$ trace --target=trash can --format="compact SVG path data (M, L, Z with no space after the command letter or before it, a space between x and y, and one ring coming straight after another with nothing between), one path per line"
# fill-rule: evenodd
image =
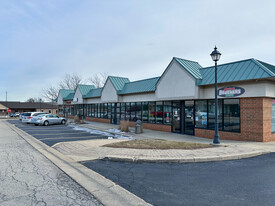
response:
M142 122L141 120L137 120L135 123L135 133L138 134L143 133Z

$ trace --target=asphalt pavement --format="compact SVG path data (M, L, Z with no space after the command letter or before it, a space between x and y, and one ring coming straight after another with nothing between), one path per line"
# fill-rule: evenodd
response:
M0 120L0 182L0 206L18 206L35 205L39 206L46 205L56 205L60 206L77 205L81 206L86 205L102 205L94 196L78 184L55 165L52 162L31 146L20 136L9 127L5 122L5 120Z
M33 125L35 124L30 124L22 123L21 121L17 120L8 120L9 123L13 124L17 127L21 129L49 146L52 146L59 142L76 141L82 140L101 139L107 139L108 137L103 135L95 134L91 134L87 132L83 131L75 130L73 128L66 125L60 125L38 126Z
M118 162L99 160L87 162L83 162L84 165L97 172L128 190L151 204L161 206L174 205L172 206L181 205L214 205L225 206L229 205L233 206L238 205L246 206L256 205L267 206L274 205L275 199L275 153L264 155L247 159L213 162L176 164L162 163L140 163Z

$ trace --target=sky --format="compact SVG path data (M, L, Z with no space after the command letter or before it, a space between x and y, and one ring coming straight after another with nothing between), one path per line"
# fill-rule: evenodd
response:
M8 101L25 101L29 98L41 98L42 90L51 86L55 86L68 74L77 73L85 80L98 73L107 73L114 76L128 77L131 81L160 76L174 57L178 57L195 61L204 67L213 65L210 55L215 45L222 54L219 64L251 58L259 59L268 63L275 65L275 1L271 0L218 0L96 0L0 0L0 102L6 99L6 90L8 94Z

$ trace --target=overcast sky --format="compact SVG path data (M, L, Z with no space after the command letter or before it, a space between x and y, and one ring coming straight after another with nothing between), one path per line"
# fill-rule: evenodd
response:
M131 81L153 77L160 76L173 57L177 57L197 61L203 66L213 65L210 54L216 44L222 55L219 64L250 58L255 58L275 65L275 1L259 0L242 1L238 0L204 0L198 1L174 0L22 0L0 0L0 101L5 99L5 92L8 91L8 101L24 101L31 97L40 97L42 89L56 84L68 73L77 73L85 78L101 72L106 72L110 75L128 77Z

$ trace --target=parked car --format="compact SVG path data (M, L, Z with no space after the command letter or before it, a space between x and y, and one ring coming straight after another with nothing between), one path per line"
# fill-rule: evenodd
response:
M10 116L11 117L15 117L15 114L14 113L10 113L9 117Z
M20 115L20 113L18 112L16 112L14 113L15 117L19 117Z
M31 119L30 123L37 125L42 125L47 126L51 124L65 124L66 122L66 118L57 116L58 115L48 114L43 114L36 116Z
M29 112L24 112L20 114L19 117L20 122L23 118L23 116L27 113L31 113Z
M39 115L43 114L47 114L49 113L41 112L32 112L28 113L24 114L25 115L21 117L24 117L22 118L22 122L29 124L30 123L32 118Z

